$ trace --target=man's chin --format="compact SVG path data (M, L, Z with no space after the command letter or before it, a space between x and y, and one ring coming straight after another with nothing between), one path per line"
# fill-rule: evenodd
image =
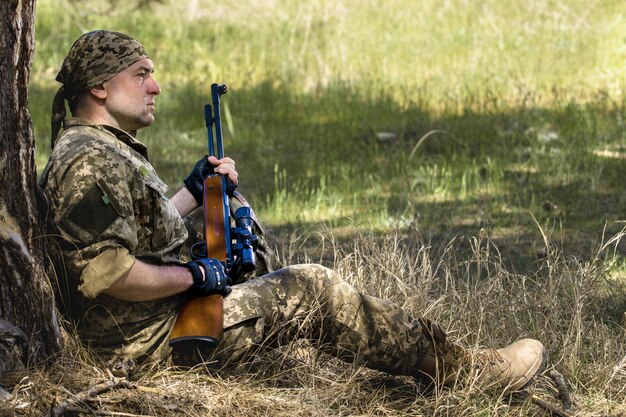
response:
M155 120L154 116L150 115L149 117L146 117L139 121L138 126L134 129L137 130L152 125L155 121Z

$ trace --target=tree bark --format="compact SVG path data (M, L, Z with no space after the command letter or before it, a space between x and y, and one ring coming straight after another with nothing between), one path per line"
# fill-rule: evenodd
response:
M37 187L35 159L35 144L32 123L28 110L28 84L34 49L34 34L35 0L0 0L0 374L40 361L61 349L61 334L56 318L54 296L46 271L43 250L44 210L38 209L41 194Z

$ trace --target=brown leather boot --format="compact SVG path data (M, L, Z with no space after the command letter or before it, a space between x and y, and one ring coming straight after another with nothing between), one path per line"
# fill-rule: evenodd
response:
M544 370L547 360L547 353L545 348L539 341L532 339L523 339L498 350L492 349L479 349L473 356L473 369L475 373L477 382L482 386L496 385L503 388L507 392L520 390L531 384L533 377Z
M446 333L434 322L427 319L422 318L417 320L430 343L426 348L421 361L413 375L418 380L429 390L440 388L445 385L451 385L449 384L458 378L460 358L465 357L465 351L457 345L448 341Z
M447 385L451 385L455 382L473 383L486 388L492 386L500 388L507 392L520 390L529 385L535 375L541 372L545 367L547 356L544 346L538 341L531 339L523 339L501 349L488 349L468 350L444 340L433 339L423 358L418 370L416 377L429 388L437 388Z

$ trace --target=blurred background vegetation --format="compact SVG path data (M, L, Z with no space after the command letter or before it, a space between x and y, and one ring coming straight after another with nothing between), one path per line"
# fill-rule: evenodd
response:
M210 83L227 83L230 92L222 99L226 152L238 161L242 190L267 224L277 231L332 229L338 236L349 236L356 230L378 233L416 225L433 243L454 236L472 236L482 232L508 249L511 262L523 267L544 249L543 231L581 257L607 233L621 230L626 196L623 191L626 152L624 84L626 64L626 17L621 2L573 0L567 2L544 0L521 2L450 0L441 1L361 0L172 1L168 0L38 0L36 18L36 48L30 84L30 108L36 129L38 167L42 169L49 153L49 106L58 84L53 80L71 43L85 31L102 28L126 32L143 42L156 65L156 77L163 91L157 102L157 122L138 135L149 147L152 162L174 192L194 162L207 151L202 105L210 100Z

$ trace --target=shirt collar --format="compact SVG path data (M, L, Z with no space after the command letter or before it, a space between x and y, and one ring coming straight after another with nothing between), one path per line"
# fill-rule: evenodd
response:
M68 117L63 122L64 129L76 126L87 126L95 128L102 131L107 131L114 135L118 139L139 153L145 158L148 159L146 145L135 138L136 131L128 132L118 128L108 125L96 124L86 119L75 117Z

